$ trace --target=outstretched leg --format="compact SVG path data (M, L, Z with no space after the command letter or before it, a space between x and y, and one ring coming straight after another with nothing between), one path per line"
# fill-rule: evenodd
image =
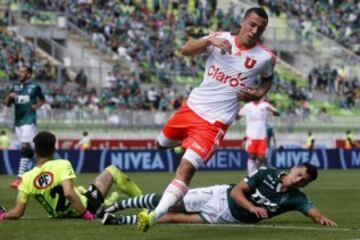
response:
M89 199L88 204L88 208L92 213L96 213L99 209L111 187L112 183L115 183L119 190L124 193L130 197L139 196L143 194L140 189L135 182L130 179L126 174L122 173L120 169L113 165L111 165L104 170L100 175L95 178L94 183L90 185L90 186L84 195Z
M158 205L154 211L150 213L143 211L139 213L138 218L138 226L141 231L145 232L158 221L164 214L168 212L169 208L173 206L180 200L184 197L187 192L192 178L197 169L193 163L183 158L180 163L177 169L175 178L167 187Z
M128 196L131 197L138 196L142 195L142 192L135 182L132 180L118 168L116 166L112 165L108 167L95 179L94 184L98 189L102 192L103 196L106 196L113 182L117 186L120 191L124 193Z

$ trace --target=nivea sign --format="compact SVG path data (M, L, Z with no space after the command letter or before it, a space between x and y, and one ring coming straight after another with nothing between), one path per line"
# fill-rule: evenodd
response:
M289 150L277 151L273 152L270 163L273 167L280 168L289 168L295 165L298 165L304 163L309 163L314 165L319 168L327 169L328 167L328 160L327 155L325 150L318 149L316 150L311 151L305 150Z
M202 167L202 170L227 170L232 169L230 170L241 169L245 169L247 159L247 155L244 151L234 150L217 150L208 162L207 164Z
M108 166L112 164L116 165L124 171L134 171L138 172L145 171L166 171L171 172L175 171L180 161L182 156L173 152L172 150L156 150L152 149L134 150L123 150L104 149L100 150L89 150L85 151L73 150L60 150L56 152L54 159L68 159L72 164L76 173L93 172L100 172ZM316 149L311 151L299 149L284 149L271 152L267 161L267 165L278 168L287 169L293 166L307 162L312 164L321 169L337 169L360 168L360 149L349 150L337 149ZM243 150L218 149L207 163L199 170L245 170L247 165L247 153ZM0 151L0 174L7 174L16 175L19 164L20 151L16 150Z

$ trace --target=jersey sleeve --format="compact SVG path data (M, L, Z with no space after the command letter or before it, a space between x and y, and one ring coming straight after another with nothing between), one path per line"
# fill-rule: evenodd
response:
M267 110L273 112L277 112L277 109L271 104L267 102L266 101L266 106Z
M248 184L249 188L250 192L251 191L255 190L258 186L264 179L264 178L266 175L267 168L265 167L261 167L251 176L249 176L245 177L244 181Z
M272 76L273 74L274 69L274 65L272 64L271 60L268 60L266 63L264 68L262 72L261 73L261 77L267 78Z
M59 176L60 176L60 180L61 182L67 179L75 179L76 177L75 172L70 162L68 161L64 161L64 165L63 163L61 169L58 170Z
M28 202L29 198L29 194L28 194L23 191L18 191L17 200L18 201L25 204L26 203Z
M31 188L32 182L27 173L26 173L22 176L22 180L21 183L18 187L18 191L21 192L25 193L26 194L30 194L31 190Z
M45 97L40 86L38 85L37 85L35 90L36 92L35 93L37 98L41 100L44 100L45 98Z
M263 47L263 49L269 56L266 61L263 69L260 74L261 76L262 77L267 78L272 76L274 72L274 68L276 63L276 57L274 53L269 49L265 47Z
M304 193L300 192L299 192L296 197L294 203L295 209L301 212L305 215L307 214L309 210L315 207L313 203L308 199Z

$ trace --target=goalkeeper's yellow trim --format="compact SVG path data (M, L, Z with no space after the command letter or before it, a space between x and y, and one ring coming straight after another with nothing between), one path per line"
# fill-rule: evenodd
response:
M25 204L26 203L27 203L29 199L29 195L22 191L18 191L17 200L18 201Z

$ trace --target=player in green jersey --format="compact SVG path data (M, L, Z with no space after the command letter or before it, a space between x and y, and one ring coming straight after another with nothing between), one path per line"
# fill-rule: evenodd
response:
M45 98L40 86L31 81L32 69L28 66L22 66L19 70L19 82L13 84L10 91L5 100L5 104L9 107L14 103L15 113L15 131L18 139L21 143L21 156L17 178L11 183L11 188L17 188L21 181L21 177L28 168L28 164L33 155L33 151L30 144L37 131L36 124L36 110L42 106L45 102Z
M317 169L312 165L307 163L291 168L288 173L272 168L263 167L259 168L255 174L247 177L237 185L218 185L201 188L196 188L189 191L178 206L161 218L160 222L165 223L202 223L215 224L238 223L255 223L267 218L271 218L289 211L298 211L310 218L316 223L328 226L336 226L335 222L331 220L319 211L300 189L317 178ZM104 210L103 224L135 224L137 221L137 215L127 216L116 216L112 214L115 211L133 207L154 209L162 196L154 193L142 196L120 201L110 206Z
M74 184L76 177L75 173L71 164L68 160L61 159L57 160L50 160L55 152L55 148L56 138L51 132L40 132L34 137L35 150L35 154L37 161L36 166L31 170L25 173L22 181L18 188L18 196L16 202L15 207L6 212L0 208L0 220L9 219L18 219L24 214L29 198L33 197L41 204L48 213L50 218L62 218L81 217L87 220L94 219L96 212L102 203L113 183L117 186L120 191L131 197L142 195L142 193L138 186L126 175L119 170L116 166L112 165L108 167L97 177L84 194L81 194Z

